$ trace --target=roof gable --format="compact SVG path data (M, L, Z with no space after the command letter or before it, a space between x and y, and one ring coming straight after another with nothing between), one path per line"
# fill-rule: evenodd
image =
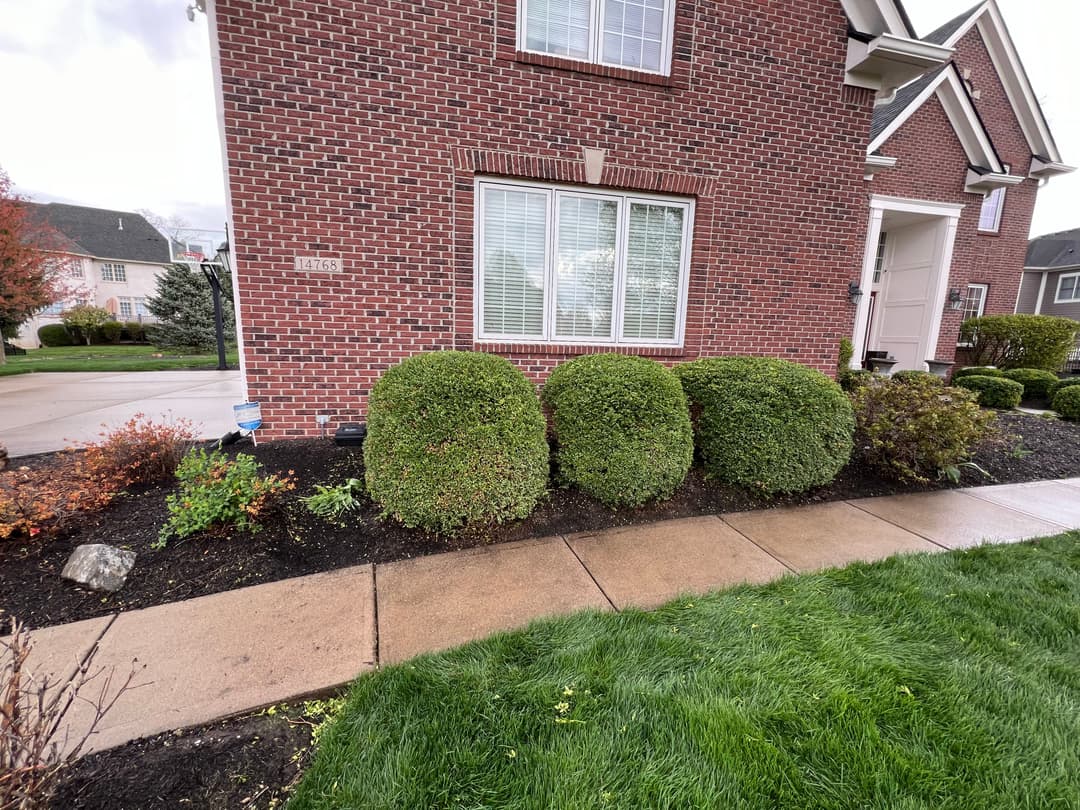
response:
M167 240L143 217L136 213L56 203L43 204L31 204L44 221L80 249L71 251L103 259L111 259L164 265L170 263L170 253Z
M876 35L885 34L914 38L915 34L909 18L900 0L840 0L853 29L859 33Z

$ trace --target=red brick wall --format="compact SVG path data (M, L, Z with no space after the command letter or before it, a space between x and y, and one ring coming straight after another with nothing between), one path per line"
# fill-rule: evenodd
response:
M217 10L237 271L250 396L262 402L266 437L314 434L316 412L330 412L332 424L362 416L370 387L386 367L416 352L449 348L499 350L537 380L577 350L473 343L473 182L478 173L583 182L582 146L607 149L603 186L686 194L697 199L684 349L648 352L666 362L717 354L750 353L783 356L829 372L835 368L839 338L852 330L853 309L846 299L847 282L858 277L866 219L862 165L871 109L870 93L842 87L847 24L836 0L711 2L678 0L672 78L663 80L625 70L571 69L561 60L515 54L515 0L405 3L218 0ZM294 255L341 255L344 273L296 275L291 268Z
M938 100L934 96L882 145L881 154L898 158L898 166L875 175L870 190L876 194L965 205L958 224L949 284L965 293L968 283L989 284L985 314L1013 313L1020 282L1038 183L1033 178L1007 189L999 233L989 234L977 231L982 195L965 193L964 188L968 160ZM1027 175L1031 152L977 29L973 29L958 42L954 59L961 71L970 68L972 89L981 91L975 105L1003 162L1011 165L1012 174ZM953 359L962 314L948 309L944 310L936 358Z

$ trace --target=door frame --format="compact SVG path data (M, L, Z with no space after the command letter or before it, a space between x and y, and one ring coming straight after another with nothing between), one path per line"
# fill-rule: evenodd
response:
M866 293L860 299L857 306L852 338L853 350L850 367L860 369L867 346L870 297L878 242L886 212L893 211L943 218L945 226L942 230L942 242L939 248L939 261L932 271L931 287L934 291L930 304L935 315L931 318L927 340L928 352L936 351L947 293L958 221L965 205L872 195L869 204L869 216L859 287Z

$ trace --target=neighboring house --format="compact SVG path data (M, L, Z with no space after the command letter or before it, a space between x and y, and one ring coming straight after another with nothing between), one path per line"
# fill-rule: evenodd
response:
M1038 237L1029 243L1024 267L1023 280L1016 303L1016 312L1061 316L1080 320L1080 228Z
M833 374L841 338L854 338L859 362L866 348L890 351L912 368L929 358L952 358L961 313L946 308L953 288L962 307L970 285L984 284L987 309L1012 309L1023 253L1012 241L1026 234L1038 178L1065 171L992 1L921 41L895 0L807 0L801 3L670 0L481 0L473 4L412 3L208 0L228 181L243 370L249 397L262 402L267 437L312 434L317 413L362 418L371 386L386 367L422 350L459 349L502 353L540 383L553 366L583 352L613 351L648 355L666 363L733 353L780 356ZM978 220L999 188L1010 188L995 238L978 236Z
M55 302L23 326L15 343L25 348L38 348L37 330L42 325L59 322L62 311L78 303L87 303L107 309L120 321L153 321L145 302L156 290L156 277L170 261L169 241L142 216L135 213L56 203L28 204L34 217L39 217L60 235L62 242L59 252L66 262L67 285L71 293L66 300Z

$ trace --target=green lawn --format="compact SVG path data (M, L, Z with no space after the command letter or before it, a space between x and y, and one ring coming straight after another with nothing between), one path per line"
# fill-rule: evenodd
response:
M655 612L589 613L547 622L359 678L289 808L340 808L1010 808L1080 808L1080 532L1033 543L901 558L675 602Z
M201 368L217 368L217 351L203 354L181 354L174 351L162 351L152 346L144 345L104 345L98 346L53 347L29 350L26 355L9 356L5 365L0 366L0 376L28 373L39 371L72 372L151 371L159 370ZM236 367L238 360L237 350L234 346L227 349L227 361L230 367Z

